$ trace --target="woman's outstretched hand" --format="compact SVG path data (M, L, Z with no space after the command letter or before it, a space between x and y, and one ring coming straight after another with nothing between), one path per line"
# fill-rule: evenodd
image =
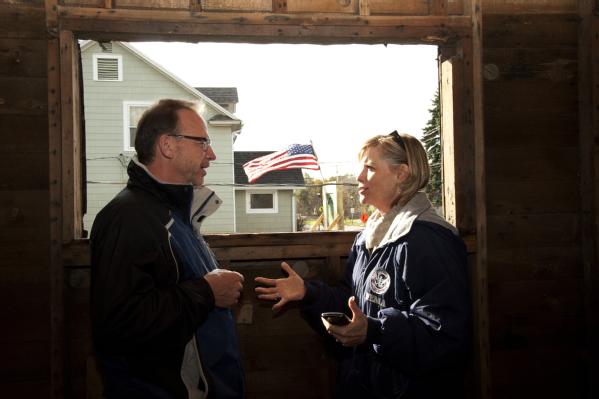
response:
M344 326L336 326L329 323L323 318L321 319L328 333L332 335L336 340L344 346L351 347L362 344L366 340L368 325L368 320L365 314L360 310L353 296L348 299L348 305L352 313L352 318L350 323Z
M289 276L285 278L273 279L262 277L256 277L254 281L265 286L261 287L256 287L255 290L258 295L258 298L266 300L277 301L272 308L275 311L279 311L286 303L303 299L305 295L305 290L304 281L286 262L282 262L281 267Z

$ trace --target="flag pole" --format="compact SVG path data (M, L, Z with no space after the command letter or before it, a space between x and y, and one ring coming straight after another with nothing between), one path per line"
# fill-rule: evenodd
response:
M321 176L323 184L323 186L325 181L324 176L322 170L322 168L319 162L319 169ZM319 159L317 154L316 153L315 148L311 139L310 140L310 144L312 147L312 149L317 160Z
M319 216L319 220L323 225L323 227L327 227L325 223L327 218L325 217L326 209L326 196L324 187L325 185L325 179L322 170L322 168L319 161L319 170L321 175L322 183L320 192L323 203L322 210L323 208L322 215L321 213L322 220ZM312 147L312 149L317 160L319 159L315 150L315 148L311 139L310 140L310 144Z

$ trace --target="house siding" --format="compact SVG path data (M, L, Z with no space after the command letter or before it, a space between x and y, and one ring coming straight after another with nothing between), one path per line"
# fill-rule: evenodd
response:
M124 187L127 180L126 166L133 153L124 149L124 102L155 102L161 98L177 98L198 102L201 115L207 120L219 113L216 109L204 102L117 43L114 42L112 54L122 54L123 80L119 82L93 81L93 54L103 52L98 44L93 44L82 53L82 72L83 76L86 132L87 183L87 212L84 218L84 228L89 231L97 212ZM213 147L218 159L211 167L205 180L207 185L219 183L213 188L224 202L216 213L206 220L203 227L204 232L233 232L235 227L234 218L234 203L232 163L232 133L229 127L215 127L208 125L208 131L213 143Z
M293 190L278 190L278 213L254 213L248 214L246 211L246 190L238 190L235 192L236 204L236 210L237 232L241 233L260 232L289 232L293 231L292 214Z

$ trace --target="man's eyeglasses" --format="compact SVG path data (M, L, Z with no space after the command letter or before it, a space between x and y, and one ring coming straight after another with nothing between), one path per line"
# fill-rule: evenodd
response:
M191 140L197 143L201 144L204 151L207 150L211 143L211 142L210 138L206 137L199 137L186 135L178 134L168 134L168 136L174 137L178 139L186 139Z

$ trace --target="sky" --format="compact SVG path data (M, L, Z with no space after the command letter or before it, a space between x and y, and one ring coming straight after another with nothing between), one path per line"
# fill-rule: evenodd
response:
M357 152L365 140L377 134L387 134L394 130L420 137L430 116L429 109L438 86L437 51L436 46L414 45L315 45L293 44L181 43L132 43L136 48L181 79L194 87L237 87L239 99L235 115L243 121L242 131L234 146L234 151L278 151L293 143L313 143L324 177L355 172L357 165Z

